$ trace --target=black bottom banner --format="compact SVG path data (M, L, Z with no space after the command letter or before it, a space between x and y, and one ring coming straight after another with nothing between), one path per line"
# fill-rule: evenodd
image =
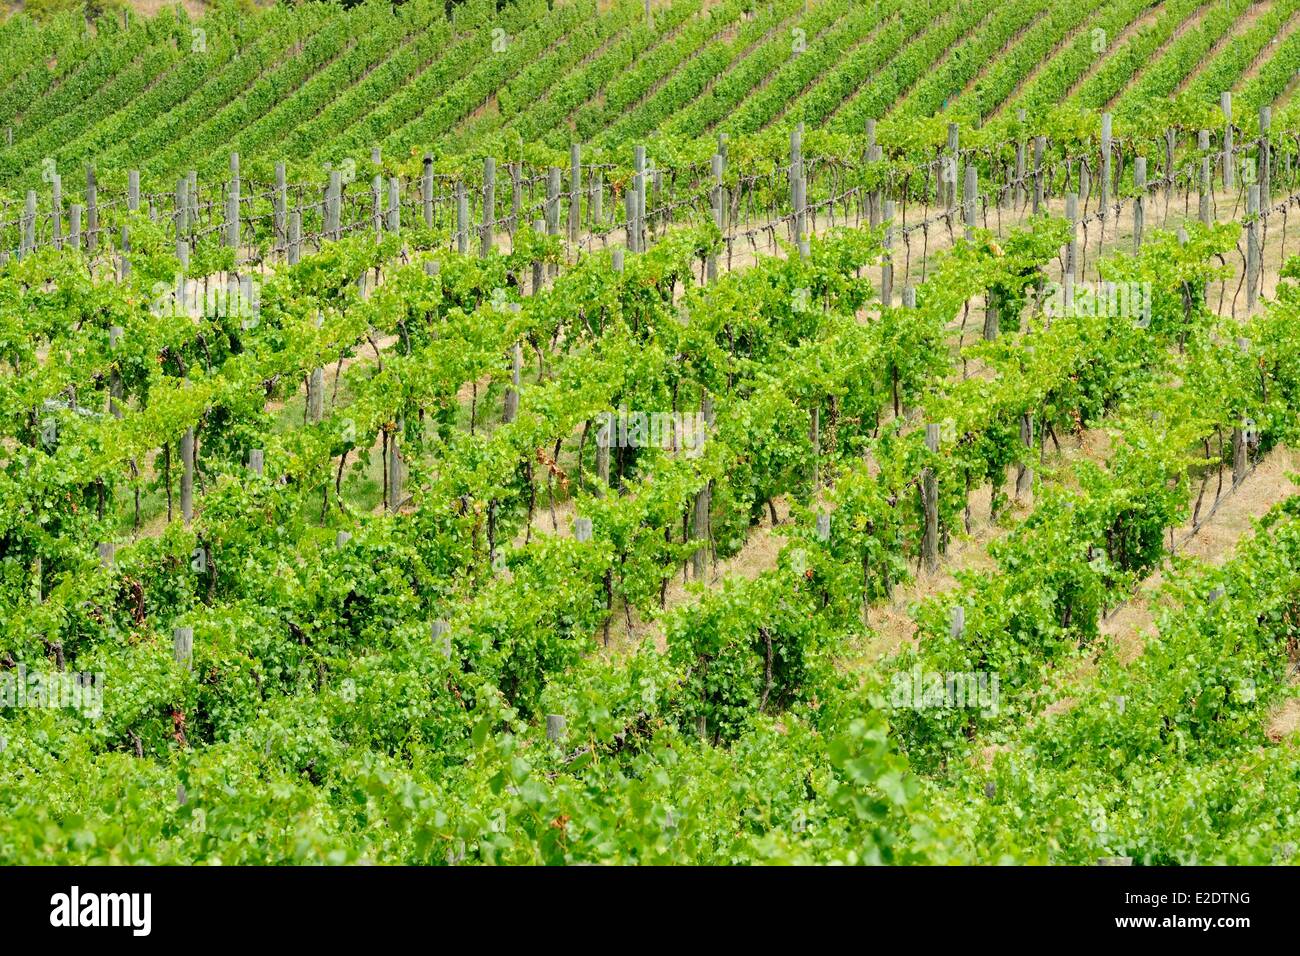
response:
M1245 933L1284 938L1300 902L1300 875L1288 868L1203 868L1169 869L1100 866L1092 868L732 869L619 868L524 869L308 868L11 868L0 870L0 891L9 940L78 934L85 943L92 935L130 945L153 942L206 946L239 941L339 944L408 934L419 924L490 931L495 938L516 931L531 936L546 926L584 926L583 935L605 922L627 934L630 920L646 920L645 931L655 933L669 913L695 910L689 935L697 942L713 928L733 946L751 933L761 943L777 923L797 919L802 941L822 930L830 943L850 926L913 934L922 926L928 943L968 940L975 931L1003 941L1067 940L1136 938L1184 942L1193 935L1227 945Z

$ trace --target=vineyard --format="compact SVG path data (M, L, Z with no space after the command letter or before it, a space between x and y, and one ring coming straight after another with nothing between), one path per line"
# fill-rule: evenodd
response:
M1300 0L559 0L366 2L128 13L13 13L0 28L0 863L330 864L826 863L1283 864L1300 855L1300 332L1300 7Z

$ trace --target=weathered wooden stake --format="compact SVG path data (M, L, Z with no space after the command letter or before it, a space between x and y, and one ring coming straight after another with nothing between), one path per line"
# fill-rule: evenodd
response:
M124 281L129 277L131 268L129 256L130 246L128 228L125 224L121 226L119 249L119 275L120 281Z
M566 727L566 718L561 715L548 714L546 717L546 735L548 740L554 742L559 742L564 738Z
M392 233L399 233L401 226L401 211L400 182L396 176L390 176L388 181L387 214L386 229Z
M1199 130L1198 135L1198 148L1202 153L1201 167L1199 183L1199 204L1198 209L1200 222L1208 227L1211 221L1211 159L1208 153L1209 147L1209 130Z
M1248 312L1252 311L1257 303L1259 290L1262 255L1260 243L1260 188L1258 184L1249 185L1247 196L1247 216L1246 299L1246 308Z
M1134 211L1133 246L1135 254L1139 253L1142 247L1145 216L1147 165L1146 157L1138 156L1134 162L1134 185L1136 192Z
M173 633L174 661L190 669L192 665L193 631L192 627L175 627Z
M1258 149L1258 173L1257 177L1260 188L1261 205L1266 209L1271 203L1271 149L1269 139L1271 128L1271 106L1264 105L1259 108L1259 119L1260 133Z
M803 123L799 122L791 131L791 161L789 178L792 198L794 237L796 242L802 240L807 233L806 184L802 149Z
M935 571L938 566L938 499L937 478L933 469L927 466L922 473L922 495L924 511L924 528L922 544L923 559L928 570ZM930 422L926 427L925 440L927 448L932 452L938 452L940 435L940 425Z
M400 507L403 484L402 465L402 459L399 448L399 436L404 432L404 418L398 417L394 432L389 436L388 449L388 478L389 482L388 503L388 508L391 513L396 513Z
M507 424L514 421L518 412L521 382L522 362L522 348L521 343L517 342L512 346L511 361L511 385L505 393L502 421Z
M1025 197L1024 180L1026 173L1026 148L1024 140L1021 138L1016 141L1015 170L1015 205L1017 209L1023 208ZM1026 113L1025 109L1019 109L1017 114L1019 123L1023 126L1026 119Z
M86 167L87 184L86 191L86 206L87 214L85 247L87 252L92 254L97 250L99 222L97 199L97 184L95 168L91 165Z
M296 209L289 215L288 244L288 263L293 266L299 263L301 255L301 211Z
M226 241L229 247L236 250L237 258L240 245L240 186L239 159L237 153L232 153L230 159L230 168L231 176L227 198L227 205L226 224L227 228Z
M1034 160L1033 211L1035 215L1039 213L1044 203L1044 155L1046 140L1045 136L1040 135L1034 138Z
M421 183L421 189L422 211L426 227L432 227L434 220L432 155L426 152L423 157Z
M1100 211L1103 231L1105 223L1109 215L1109 207L1112 188L1112 115L1107 112L1102 114L1101 121L1101 161L1100 165L1101 185L1101 207Z
M456 185L457 223L456 239L458 252L462 255L467 255L469 251L469 240L470 220L467 191L463 181L458 181Z
M1070 238L1067 248L1067 259L1063 279L1063 293L1064 305L1067 313L1072 309L1074 284L1078 280L1080 268L1078 235L1079 205L1079 197L1074 194L1066 194L1066 218L1070 226Z
M707 554L709 549L712 482L710 480L696 495L694 504L693 527L693 539L703 542L692 555L693 574L696 580L702 580L705 575ZM707 392L702 396L700 410L706 427L711 427L714 420L713 398Z
M480 238L480 256L485 257L490 254L494 246L494 237L496 226L495 206L496 162L494 157L489 156L484 158L483 165L484 182L483 187L483 220Z
M29 189L26 194L20 242L19 258L24 258L35 250L36 241L37 196L35 189Z
M568 241L571 247L576 248L578 243L581 224L581 202L582 188L581 147L575 143L570 146L570 169L568 223Z
M943 161L943 199L947 212L951 215L955 210L958 187L959 169L959 128L957 123L951 121L947 127L947 138L946 149Z
M1230 91L1222 91L1220 103L1225 122L1221 158L1223 183L1225 190L1230 191L1234 188L1234 152L1233 139L1234 135L1232 119L1232 95Z
M1032 485L1033 475L1032 468L1025 463L1017 463L1016 476L1016 498L1024 498L1029 495ZM1034 420L1031 412L1025 412L1020 419L1020 440L1026 450L1032 452L1034 441Z
M52 239L56 249L62 249L63 245L62 221L63 209L61 175L54 173L51 180L52 194Z
M182 435L179 448L182 465L181 488L181 508L184 524L189 525L193 516L193 488L195 457L195 436L193 428L189 428Z
M882 305L892 306L893 282L893 273L892 254L895 211L895 204L893 200L886 200L884 204L884 219L886 226L883 239L884 253L882 264L882 282L881 299Z
M532 295L538 295L544 286L544 262L540 259L535 259L532 263ZM542 235L545 231L545 224L544 220L539 219L534 221L532 227L535 234Z
M273 202L273 229L275 237L275 247L277 251L283 252L287 244L287 227L288 201L286 169L284 162L277 162L275 166L275 184Z
M336 240L341 239L341 218L342 184L341 175L338 170L331 170L327 188L326 211L326 233L329 238Z
M712 209L714 224L721 232L723 228L723 222L725 203L723 180L723 161L720 154L715 153L712 158L712 168L714 183L712 191ZM716 282L718 277L718 259L716 254L710 254L707 259L706 266L706 278L709 283Z
M965 237L969 242L974 236L974 230L977 224L978 182L978 171L974 165L968 165L965 170L963 196L963 210L965 226Z
M109 412L115 418L122 419L124 412L122 405L124 398L124 386L119 369L115 363L110 373L109 386ZM109 337L110 351L116 349L124 334L124 328L119 325L113 325L109 331Z

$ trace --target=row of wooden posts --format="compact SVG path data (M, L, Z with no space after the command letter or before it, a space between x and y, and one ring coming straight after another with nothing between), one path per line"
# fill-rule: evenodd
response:
M496 220L496 160L490 156L483 161L482 221L477 227L471 222L469 196L464 181L454 183L456 249L468 255L474 231L479 231L479 251L485 254L494 247L496 230L506 224L517 225L522 209L521 164L510 163L513 197L511 217L504 221ZM97 252L101 220L95 169L88 167L85 205L73 204L68 211L69 233L64 237L62 178L52 173L52 240L56 246L66 242ZM940 197L951 216L961 201L968 231L979 196L974 167L967 165L963 175L959 128L951 123L941 160ZM289 186L283 162L276 165L272 209L276 248L292 264L302 255L304 211L310 207L289 208ZM634 146L634 175L624 195L628 250L635 253L646 249L648 179L659 177L661 170L647 170L645 146ZM808 233L807 183L802 152L802 123L792 131L789 174L791 237L800 242ZM375 176L370 185L370 225L376 233L400 231L402 183L397 177ZM192 241L200 216L197 174L192 171L177 180L172 212L178 247ZM362 223L343 224L344 181L340 170L332 170L321 202L322 240L338 239ZM239 252L241 248L241 181L238 154L231 154L229 179L224 188L223 243ZM574 247L581 241L581 205L584 192L580 146L570 149L567 240ZM1261 203L1269 204L1272 173L1268 136L1271 126L1271 109L1260 108L1255 177ZM1110 211L1113 185L1111 115L1101 116L1100 169L1100 215L1104 222ZM714 223L725 231L728 205L722 183L727 161L727 141L722 133L712 164ZM561 236L562 170L549 168L543 219L547 235ZM1224 92L1221 105L1227 118L1219 160L1224 188L1233 189L1236 182L1234 132L1231 120L1231 94ZM1207 154L1201 159L1200 218L1208 223L1214 161L1209 154L1209 130L1200 131L1197 147ZM1038 212L1045 201L1042 171L1046 139L1039 135L1032 140L1032 211ZM36 248L37 192L27 191L18 253L24 255ZM426 226L434 223L435 194L432 156L426 155L420 182L421 213ZM1014 198L1018 205L1026 199L1027 143L1016 143ZM602 169L592 169L589 208L596 222L604 220ZM893 218L883 202L883 189L865 196L871 226ZM136 213L141 205L139 172L128 172L127 210ZM867 120L866 162L879 162L884 156L875 136L876 122ZM1176 135L1171 129L1166 136L1166 186L1171 189ZM1134 182L1140 192L1146 187L1146 160L1136 157ZM1087 165L1080 167L1079 194L1091 194ZM130 248L125 226L120 234L123 251ZM372 163L379 165L379 149L372 151Z

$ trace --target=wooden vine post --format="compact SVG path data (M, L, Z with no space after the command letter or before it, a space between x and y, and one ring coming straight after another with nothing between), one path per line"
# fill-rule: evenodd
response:
M463 181L458 181L455 188L456 210L456 240L458 253L462 255L468 255L469 244L470 219L467 190Z
M1260 235L1260 188L1258 184L1253 184L1248 187L1247 198L1246 290L1246 308L1248 313L1254 310L1258 300L1262 257Z
M965 170L963 189L963 209L965 228L965 237L967 241L973 240L977 221L978 187L978 171L974 165L968 165Z
M720 153L714 153L711 163L714 184L711 193L711 203L714 226L721 232L724 227L725 189L723 182L723 159ZM711 252L706 261L706 278L710 284L716 282L718 278L718 259L717 254Z
M532 263L532 294L537 296L543 287L544 281L544 263L542 259L535 259ZM542 220L535 220L533 224L533 231L538 235L542 235L545 230L545 222Z
M1067 247L1067 253L1062 285L1064 310L1068 314L1073 308L1074 287L1079 278L1080 268L1079 245L1079 197L1075 194L1066 194L1065 205L1066 218L1070 228L1070 237Z
M63 249L62 223L63 213L63 205L61 176L55 172L51 178L52 203L51 208L52 230L52 240L56 249Z
M193 489L195 462L195 433L192 427L185 430L181 438L179 447L182 469L180 492L181 492L181 507L183 522L187 526L191 523L193 515Z
M1259 108L1259 122L1260 132L1258 146L1258 172L1257 177L1260 189L1261 202L1266 209L1271 203L1271 184L1272 166L1271 149L1269 137L1271 130L1271 106L1264 105Z
M183 666L188 670L192 665L193 637L193 628L187 626L173 628L173 649L175 662Z
M1209 130L1199 130L1198 135L1198 150L1202 153L1199 183L1199 198L1198 211L1200 223L1208 227L1211 222L1211 158L1209 154L1210 140Z
M561 236L560 217L560 205L562 170L557 166L548 167L547 189L547 198L545 210L547 232L548 236L557 238ZM548 271L552 277L558 274L558 264L552 263Z
M508 424L514 421L518 412L521 382L522 364L522 344L516 341L512 347L511 360L511 385L507 388L505 393L502 419L504 423Z
M296 265L300 262L301 254L301 210L295 210L290 214L288 236L288 253L287 257L289 266Z
M943 173L943 200L947 214L952 215L956 207L958 184L960 174L959 167L960 160L959 145L959 126L956 122L947 124L947 137Z
M273 227L275 239L275 251L282 253L286 250L288 237L287 232L288 202L287 180L285 164L277 161L274 172L275 180L273 203Z
M403 486L402 461L399 445L399 437L404 431L404 417L398 416L395 423L395 428L389 437L388 448L387 476L389 484L387 498L388 509L390 513L397 513L400 507Z
M582 185L581 146L575 143L570 146L570 173L568 211L568 239L571 249L576 250L579 242L581 223L581 205Z
M86 226L85 251L93 255L97 248L99 224L96 171L94 165L87 165L86 170Z
M1103 239L1104 238L1105 224L1109 215L1109 208L1112 191L1112 115L1107 112L1102 114L1101 120L1100 165L1101 187L1101 205L1100 209Z
M240 183L239 158L237 153L231 153L230 160L230 172L231 176L227 198L226 224L227 228L226 240L229 247L235 250L237 262L240 245Z
M1135 255L1140 253L1142 245L1145 219L1146 186L1147 172L1147 161L1145 157L1139 156L1134 160L1134 186L1136 193L1134 204L1133 246Z
M801 121L791 130L791 157L789 183L791 191L793 218L793 238L796 243L801 242L807 234L806 186L802 146L803 132L803 125Z
M891 306L894 280L892 256L895 210L895 204L893 200L885 200L884 209L885 230L883 240L883 251L881 290L881 303L886 306Z
M638 253L645 251L646 187L645 179L646 161L646 149L644 145L634 145L634 174L632 191L635 209L634 226L634 231L636 235L635 244L629 248Z
M1221 91L1220 105L1224 118L1224 130L1221 157L1223 186L1226 191L1234 190L1234 172L1233 168L1234 136L1232 118L1232 95L1230 91Z
M1030 494L1033 478L1032 468L1024 462L1019 462L1016 469L1016 495L1018 499L1024 499ZM1020 440L1027 453L1032 451L1034 443L1034 418L1032 412L1027 411L1020 416Z
M937 477L932 467L928 466L922 470L921 485L921 493L924 516L922 547L923 560L927 569L932 572L938 568L938 494ZM940 437L940 426L935 423L928 423L925 428L925 443L928 450L933 453L938 453Z
M424 222L427 227L432 227L434 223L433 176L433 162L432 155L427 152L423 156L422 163L421 186L421 199Z
M123 415L124 387L120 372L116 363L114 363L109 380L109 411L114 418L121 419ZM109 338L110 350L116 351L125 330L121 325L113 325L109 331Z
M1023 136L1019 136L1015 145L1014 194L1014 205L1017 210L1023 209L1025 198L1024 180L1026 173L1026 150ZM1026 120L1026 111L1022 108L1017 111L1018 121L1022 128Z
M400 182L396 176L390 176L388 182L388 195L386 217L386 227L388 231L395 234L400 232L401 224L401 217Z
M867 194L868 210L868 221L870 228L874 230L880 225L883 196L883 188L877 185ZM868 164L879 164L882 159L882 149L876 140L876 121L873 117L866 120L866 133L867 139L866 160Z
M1046 140L1045 136L1039 135L1034 138L1034 164L1033 209L1035 215L1040 212L1044 203L1044 156Z
M711 480L695 495L693 519L693 538L701 543L692 556L693 575L696 580L702 580L705 576L707 556L710 544L710 521L712 482ZM706 392L701 399L700 412L707 431L714 423L714 410L712 396Z
M484 158L483 165L484 182L483 187L483 219L480 240L480 257L486 257L493 251L496 225L495 209L496 205L495 193L496 189L496 161L494 157L489 156Z
M324 366L317 366L311 372L308 384L307 397L307 418L309 424L318 424L324 419ZM315 319L315 325L317 329L323 327L323 316L318 313Z

